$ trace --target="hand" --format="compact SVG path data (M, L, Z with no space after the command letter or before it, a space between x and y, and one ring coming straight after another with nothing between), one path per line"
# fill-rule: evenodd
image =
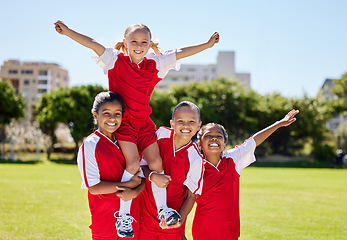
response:
M125 202L130 200L138 196L137 192L134 190L130 188L117 186L118 191L116 193L117 196L124 201L125 201Z
M55 27L55 30L59 33L63 35L65 35L68 29L70 29L61 21L59 20L54 23Z
M215 43L218 43L219 41L219 33L217 32L215 32L210 38L207 43L208 43L209 47L213 47Z
M293 117L300 112L299 111L299 110L292 109L282 120L280 120L281 125L283 126L287 126L294 122L295 120L296 122L296 118Z
M160 227L163 229L167 229L178 228L182 225L182 221L181 223L180 221L173 225L169 225L171 226L167 225L167 224L164 218L162 218L160 223Z
M142 179L143 178L139 177L140 171L138 171L127 183L127 187L132 188L134 188L141 184Z
M152 173L150 177L150 180L156 184L159 188L166 188L170 182L171 181L171 177L168 175L156 173Z

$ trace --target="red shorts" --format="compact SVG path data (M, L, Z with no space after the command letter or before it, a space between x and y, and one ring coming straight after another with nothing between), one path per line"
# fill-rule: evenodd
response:
M155 132L156 132L156 126L152 120L148 117L147 119L138 119L133 117L125 111L122 121L121 125L114 134L117 140L122 141L131 142L136 144L140 153L145 149L152 144L157 140Z
M149 233L142 231L140 231L138 236L138 240L180 240L182 239L182 235L178 235L166 234L168 235L163 234L153 233Z

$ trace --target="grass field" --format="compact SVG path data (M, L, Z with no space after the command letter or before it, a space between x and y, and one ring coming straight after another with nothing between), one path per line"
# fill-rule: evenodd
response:
M267 239L271 240L284 239L321 239L338 240L347 239L347 169L277 168L267 168L249 167L242 172L241 181L241 240ZM80 189L81 179L76 165L59 164L46 161L32 164L0 164L0 239L91 239L89 229L90 219L86 191ZM190 240L190 227L192 215L190 215L187 230L187 236Z

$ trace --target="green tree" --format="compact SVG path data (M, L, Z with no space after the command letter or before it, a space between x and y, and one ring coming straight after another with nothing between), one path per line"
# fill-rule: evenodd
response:
M51 139L51 145L48 147L47 152L47 158L50 159L51 154L53 150L53 147L56 142L56 138L54 133L58 122L58 112L56 111L55 104L57 92L53 92L49 94L44 94L39 100L36 109L36 118L39 125L39 127L42 131L44 133L50 137Z
M0 110L1 108L0 117L0 127L11 122L12 119L17 119L24 116L24 113L25 103L22 96L20 95L16 95L15 91L11 84L5 81L0 80Z
M180 85L172 86L168 91L160 92L156 92L152 95L151 104L153 110L152 119L159 125L167 126L170 119L173 108L176 104L184 100L191 101L198 105L201 111L201 117L203 124L210 122L217 122L223 124L226 128L229 134L231 143L239 143L240 139L243 139L251 133L256 131L257 124L256 113L257 106L260 96L254 92L245 90L235 81L221 78L214 81L206 81L198 83L192 83L185 85Z
M58 90L49 94L44 95L39 103L38 108L39 113L37 117L40 127L44 132L52 137L52 146L55 142L54 131L58 122L65 123L70 127L71 135L75 143L75 157L77 157L78 145L83 138L91 133L93 129L91 109L95 97L99 92L108 91L100 86L87 85L89 86L77 86L70 88L61 88Z
M346 73L340 78L342 79L334 79L333 82L334 80L335 85L333 89L333 93L337 96L337 100L334 101L335 111L335 113L343 113L346 117L347 115L347 73Z

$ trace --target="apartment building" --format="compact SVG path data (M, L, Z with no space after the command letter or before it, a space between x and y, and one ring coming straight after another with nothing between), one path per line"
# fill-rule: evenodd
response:
M180 71L170 71L167 75L164 80L159 82L157 86L158 89L166 89L168 86L176 84L183 84L191 82L200 82L205 80L209 81L214 80L220 77L230 78L237 79L244 88L249 89L250 87L250 73L240 73L236 72L235 67L235 52L231 51L222 51L218 53L216 64L209 64L205 65L201 64L182 64Z
M69 87L69 79L68 72L55 63L35 62L21 62L18 60L9 60L5 61L0 70L0 78L11 83L15 89L16 93L22 93L24 99L27 103L27 117L31 117L31 111L32 107L36 104L39 98L45 93L49 93L56 90L60 87Z

